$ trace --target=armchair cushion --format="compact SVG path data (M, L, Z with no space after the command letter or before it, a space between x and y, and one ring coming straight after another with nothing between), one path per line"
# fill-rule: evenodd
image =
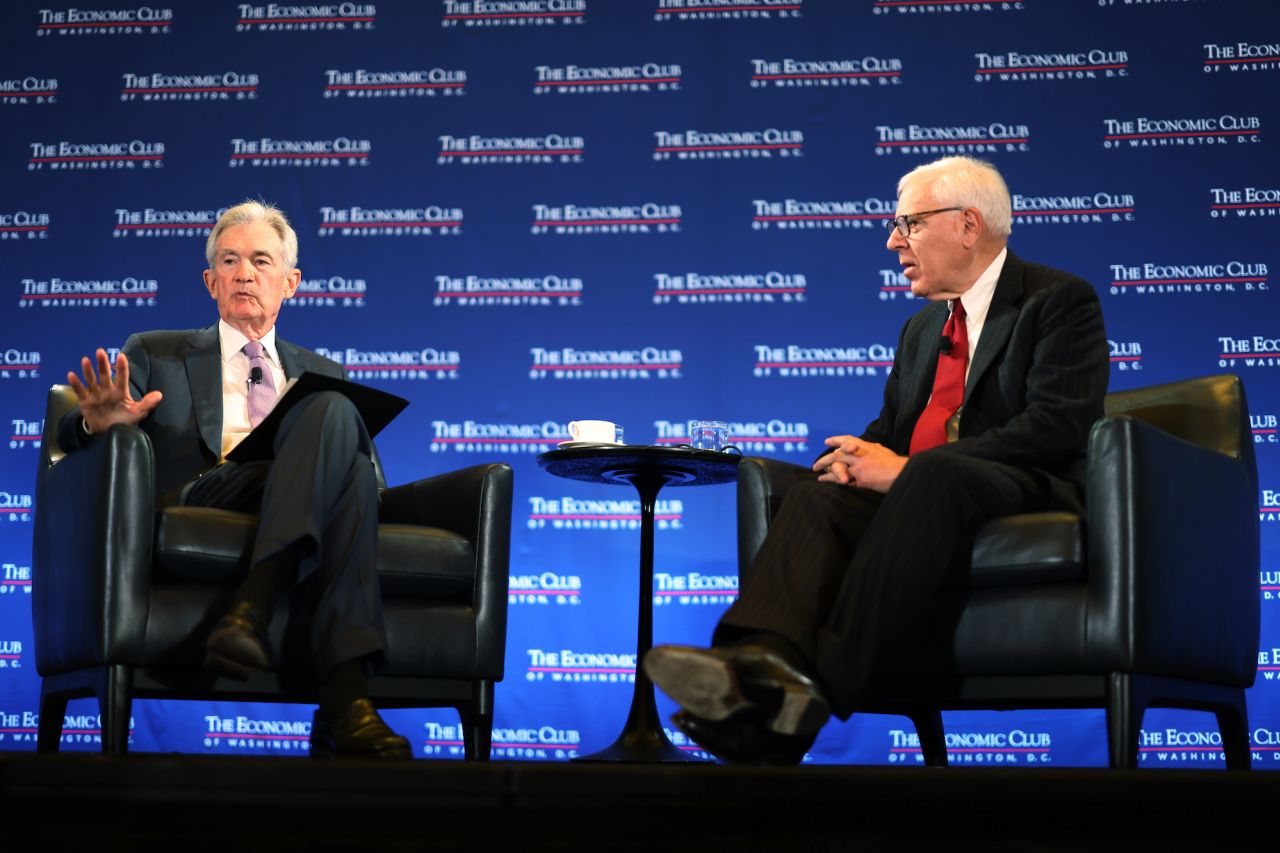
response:
M257 517L243 513L198 507L169 507L160 513L156 540L155 563L158 581L220 585L230 582L248 565L257 528ZM470 603L474 592L475 558L473 546L464 536L442 529L415 525L383 523L378 530L378 572L383 596L421 598L454 603Z
M984 525L976 534L968 586L974 589L1083 581L1085 570L1081 517L1070 512L1042 512L1010 516L996 519Z

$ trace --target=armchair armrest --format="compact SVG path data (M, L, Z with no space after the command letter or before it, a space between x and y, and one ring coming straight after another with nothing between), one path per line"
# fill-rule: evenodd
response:
M450 530L474 541L481 536L487 514L498 508L493 502L502 498L503 479L510 487L512 475L510 465L499 463L474 466L388 488L382 491L379 521L389 523L429 525Z
M382 491L380 518L382 522L426 525L447 529L466 537L474 546L476 557L474 605L477 627L477 670L497 679L502 678L505 648L513 478L511 466L503 463L469 467Z
M44 674L106 663L137 664L141 659L149 602L150 569L155 515L153 457L150 438L135 426L115 425L82 449L63 456L49 436L49 419L37 479L33 545L32 601L37 671Z
M780 504L790 486L798 482L817 478L817 474L807 467L764 457L746 457L739 463L737 485L738 542L739 574L748 571L766 536Z
M1090 599L1087 633L1093 653L1117 668L1249 687L1255 678L1260 619L1258 595L1259 538L1253 475L1242 461L1176 437L1142 421L1122 416L1103 418L1095 424L1090 438L1087 480L1087 516Z

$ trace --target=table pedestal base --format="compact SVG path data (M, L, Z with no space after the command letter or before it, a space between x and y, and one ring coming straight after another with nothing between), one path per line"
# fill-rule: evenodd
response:
M638 613L636 671L631 708L622 732L609 748L575 759L580 761L677 762L700 762L704 759L686 753L671 743L662 727L657 713L653 684L643 671L643 658L652 646L652 595L656 496L663 486L680 478L677 473L652 468L633 472L620 472L617 476L632 483L639 493L641 508L640 586Z
M644 656L652 648L655 504L659 491L666 485L709 485L729 482L736 478L737 459L718 452L655 447L601 446L551 451L540 456L539 464L554 475L587 482L631 484L640 495L641 515L636 665L631 707L622 731L612 745L607 748L572 760L600 762L705 762L702 757L693 755L671 743L659 720L652 683L643 670Z
M677 763L700 762L704 759L689 754L672 744L660 729L658 735L639 731L631 732L626 731L609 747L588 755L575 757L572 761L581 762L624 762Z

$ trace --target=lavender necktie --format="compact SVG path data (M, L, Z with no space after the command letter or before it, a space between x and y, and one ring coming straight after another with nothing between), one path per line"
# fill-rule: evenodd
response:
M264 353L263 345L258 341L249 341L241 350L248 356L250 363L250 378L248 386L248 411L251 427L256 427L273 407L277 398L277 394L272 374ZM259 381L254 381L255 375Z

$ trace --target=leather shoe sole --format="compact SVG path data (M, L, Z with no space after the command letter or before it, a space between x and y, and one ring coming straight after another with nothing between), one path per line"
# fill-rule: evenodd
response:
M731 763L788 766L799 765L816 738L816 734L800 735L780 735L767 730L754 721L750 713L738 715L727 720L718 722L701 719L684 710L672 716L673 723L693 741L720 759Z
M372 702L365 697L351 703L336 722L317 710L312 722L310 754L312 758L368 758L388 760L409 760L413 756L408 740L395 733L381 718Z
M255 672L270 670L269 643L266 627L266 622L253 606L245 602L239 602L215 624L206 641L205 666L229 678L242 681L247 679Z
M770 649L754 644L706 648L675 645L656 646L644 657L644 673L688 713L705 722L724 721L748 709L758 709L764 728L779 736L803 736L816 733L830 717L830 705L815 682Z

